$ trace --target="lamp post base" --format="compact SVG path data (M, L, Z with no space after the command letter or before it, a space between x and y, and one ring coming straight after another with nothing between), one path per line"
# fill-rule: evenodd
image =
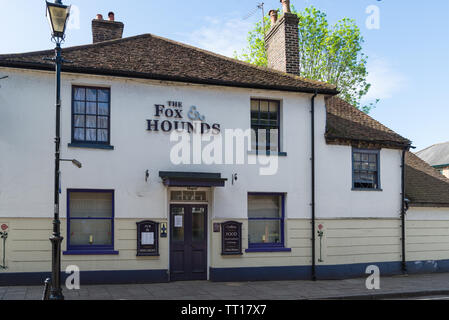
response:
M51 287L50 291L49 300L64 300L64 297L62 291L60 278L61 266L61 243L64 238L59 235L53 235L50 239L52 246L52 272Z
M62 293L62 289L60 289L53 292L50 292L49 299L47 300L64 300L64 297Z

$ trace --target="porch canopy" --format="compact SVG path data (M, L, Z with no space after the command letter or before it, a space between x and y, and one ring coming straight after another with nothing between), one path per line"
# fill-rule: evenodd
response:
M224 187L227 180L226 178L221 178L221 173L208 173L186 172L177 172L159 171L159 177L163 180L164 185L172 187Z

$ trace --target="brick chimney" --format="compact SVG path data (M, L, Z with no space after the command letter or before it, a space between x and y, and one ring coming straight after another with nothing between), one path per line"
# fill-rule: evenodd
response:
M92 27L93 43L96 43L110 40L121 39L123 34L124 26L123 22L116 22L114 18L114 13L110 11L109 15L109 20L104 20L101 14L97 15L96 19L92 20Z
M300 75L299 56L299 34L298 27L299 19L296 14L290 13L290 0L281 0L283 7L283 16L279 19L272 18L273 23L270 30L265 36L265 45L268 61L268 67L284 72L296 75Z

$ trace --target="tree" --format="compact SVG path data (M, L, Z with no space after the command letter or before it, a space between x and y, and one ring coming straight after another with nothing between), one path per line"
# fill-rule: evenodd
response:
M300 64L300 73L302 77L334 84L340 92L340 97L349 103L367 113L374 107L379 100L367 105L362 105L361 100L367 93L371 85L367 81L368 73L366 67L368 57L361 51L364 40L359 29L354 20L347 18L340 19L335 25L330 26L325 13L311 6L298 13L293 7L291 11L299 16L299 42ZM255 24L254 29L250 31L247 38L248 46L240 55L235 54L235 58L261 66L267 66L267 57L265 49L264 34L268 32L270 28L269 18L265 16L265 31L261 21Z

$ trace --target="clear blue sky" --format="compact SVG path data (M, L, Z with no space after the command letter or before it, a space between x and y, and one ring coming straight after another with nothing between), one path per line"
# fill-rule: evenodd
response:
M418 1L414 0L291 0L297 10L312 4L326 12L331 24L344 17L354 18L362 30L365 40L364 51L369 57L370 80L373 86L368 99L381 98L376 109L370 115L397 132L413 141L418 150L439 142L449 141L449 101L447 97L449 66L449 0ZM65 46L91 43L90 21L100 12L106 17L109 11L115 11L116 19L125 23L125 37L145 33L151 33L231 56L235 50L239 51L245 46L246 34L261 16L259 12L247 19L242 19L256 7L258 0L188 0L167 0L163 1L147 0L72 0L63 2L74 5L73 15ZM45 16L45 0L0 0L0 53L24 52L51 48L48 25ZM380 29L369 30L365 23L368 16L366 10L369 5L376 5L380 10ZM279 0L264 0L266 10L280 7Z

